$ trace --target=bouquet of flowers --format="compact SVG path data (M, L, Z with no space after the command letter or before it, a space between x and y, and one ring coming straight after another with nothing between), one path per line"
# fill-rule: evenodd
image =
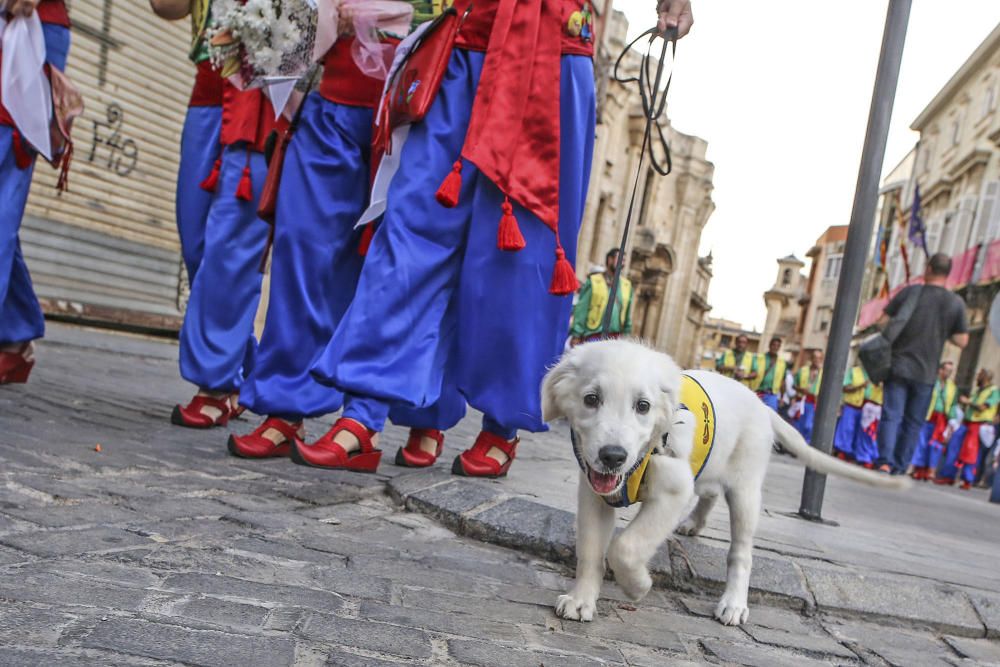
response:
M242 89L260 87L274 81L297 79L305 73L311 64L316 33L317 15L315 0L214 0L212 7L212 22L206 33L211 60L224 78L228 78Z

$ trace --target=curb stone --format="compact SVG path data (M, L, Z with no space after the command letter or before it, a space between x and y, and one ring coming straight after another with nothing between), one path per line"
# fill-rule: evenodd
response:
M952 586L936 585L934 600L925 596L927 581L910 577L895 579L838 568L804 565L789 558L756 555L750 596L802 612L812 613L829 611L865 619L911 624L916 623L960 637L977 638L1000 636L1000 600L977 593L969 594ZM387 481L388 495L409 510L431 516L460 535L506 547L512 547L569 566L575 565L575 518L573 514L518 496L510 496L494 485L474 480L457 479L440 471L429 470L400 475ZM725 575L726 549L707 539L673 536L649 566L657 587L682 592L721 590Z

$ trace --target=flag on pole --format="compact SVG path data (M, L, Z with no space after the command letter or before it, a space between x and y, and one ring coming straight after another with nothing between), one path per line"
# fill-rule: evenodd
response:
M929 257L929 253L926 241L926 229L921 216L921 200L920 196L919 185L916 185L909 220L909 228L908 235L911 242L915 245L923 249L925 256Z

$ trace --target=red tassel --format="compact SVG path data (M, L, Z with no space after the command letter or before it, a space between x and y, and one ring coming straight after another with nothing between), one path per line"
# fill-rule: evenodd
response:
M366 257L375 231L375 222L370 222L364 226L362 232L357 251L359 256Z
M458 204L462 183L462 162L460 158L453 165L452 170L444 180L436 193L436 199L443 207L452 208Z
M235 195L237 199L248 202L252 201L253 197L251 175L251 170L249 166L245 166L243 170L241 178Z
M526 242L520 230L511 205L509 197L505 197L502 207L503 211L498 230L497 247L503 251L518 251L526 247Z
M68 190L68 177L70 166L74 151L74 145L72 141L68 141L61 158L60 171L56 187L58 194L60 195Z
M22 137L19 132L15 130L12 134L12 146L15 159L15 166L20 170L27 169L32 163L33 157L24 142Z
M210 173L200 184L200 188L206 191L214 193L216 191L220 175L221 165L221 157L215 161L212 169Z
M571 294L579 288L579 284L573 267L566 257L565 252L561 246L557 244L556 253L557 259L554 270L549 292L554 295L563 296Z

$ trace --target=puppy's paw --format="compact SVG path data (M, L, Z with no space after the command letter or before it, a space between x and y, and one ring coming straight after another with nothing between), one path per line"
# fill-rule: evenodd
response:
M703 527L690 518L683 521L677 528L675 532L678 534L688 536L695 536L699 534Z
M608 563L614 574L615 580L630 599L634 601L640 600L648 593L652 586L652 579L645 564L639 560L633 549L620 539L615 539L609 549L607 557Z
M715 618L724 625L734 626L744 624L748 620L749 611L746 600L736 600L724 595L718 604L715 610Z
M567 594L559 596L555 608L555 612L559 617L570 620L575 620L587 622L592 621L596 610L596 597L579 595L575 590Z

